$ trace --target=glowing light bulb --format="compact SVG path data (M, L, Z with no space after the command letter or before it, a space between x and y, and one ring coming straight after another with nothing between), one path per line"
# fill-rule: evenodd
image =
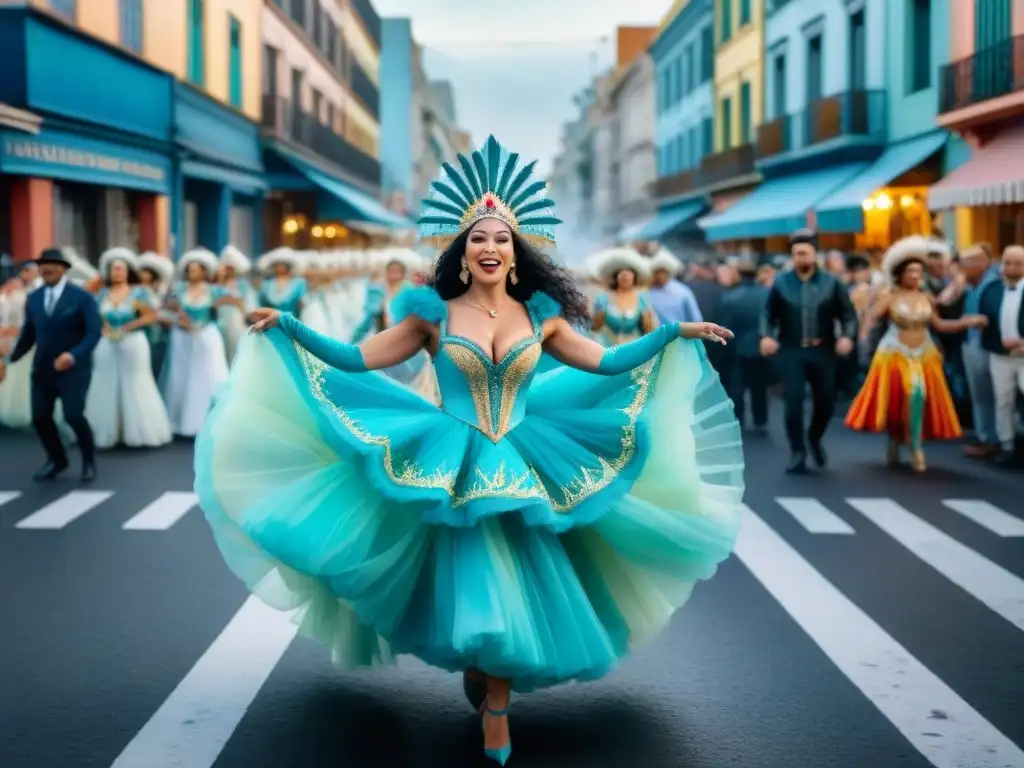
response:
M873 199L867 198L862 203L862 209L866 212L873 210L875 206Z
M335 237L337 231L335 226L327 226L324 231L325 237L331 238Z
M314 238L319 238L323 236L324 232L323 228L319 225L314 225L316 226L312 227L311 233Z
M893 207L893 200L889 195L883 192L876 197L875 205L882 210L887 210Z

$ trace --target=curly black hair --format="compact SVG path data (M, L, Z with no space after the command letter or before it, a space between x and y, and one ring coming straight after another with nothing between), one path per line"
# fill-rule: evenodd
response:
M570 273L555 263L550 257L530 244L516 233L512 233L518 284L507 283L508 295L524 304L539 290L547 294L561 307L561 315L572 325L589 325L590 317L587 298L581 293ZM427 283L446 301L456 298L468 290L468 286L459 279L462 259L465 255L467 242L472 226L459 235L438 259L434 274Z
M925 259L923 258L908 258L892 270L892 283L897 286L901 285L903 277L908 267L912 264L919 264L922 268L927 269Z

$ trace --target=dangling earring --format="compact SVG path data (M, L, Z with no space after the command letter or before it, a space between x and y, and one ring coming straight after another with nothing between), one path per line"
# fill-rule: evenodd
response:
M459 274L459 278L463 284L468 284L470 280L470 273L468 269L468 264L466 259L462 259L461 264L462 269Z
M509 278L512 285L517 285L519 281L518 277L515 270L515 263L513 262L510 267Z

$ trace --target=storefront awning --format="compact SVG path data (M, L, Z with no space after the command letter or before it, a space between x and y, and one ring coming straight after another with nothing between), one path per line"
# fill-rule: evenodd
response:
M225 168L221 166L197 160L186 160L181 163L181 171L184 176L211 182L224 184L235 192L245 195L261 196L268 186L267 182L262 176L240 170Z
M931 210L944 210L960 206L986 206L1019 203L1024 203L1024 125L1019 125L1001 132L997 137L974 154L972 158L929 189L928 203Z
M682 228L693 221L708 208L707 202L702 198L681 203L662 209L654 219L638 233L637 240L658 240Z
M331 197L338 205L337 219L354 225L365 224L380 226L395 230L413 229L416 225L411 221L387 209L379 200L347 183L328 176L292 154L274 148L278 155L315 186Z
M817 230L824 232L860 233L864 227L862 202L873 195L876 191L927 160L945 145L948 135L945 131L937 131L895 144L887 149L880 157L860 174L829 195L816 206Z
M698 222L709 241L741 240L786 235L799 228L808 226L807 215L818 202L867 168L868 163L851 163L767 180L750 194L722 213L705 217Z

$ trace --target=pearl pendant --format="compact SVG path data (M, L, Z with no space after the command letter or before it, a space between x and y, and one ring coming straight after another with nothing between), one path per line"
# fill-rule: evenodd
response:
M492 319L497 317L497 312L494 310L488 310L489 314Z

